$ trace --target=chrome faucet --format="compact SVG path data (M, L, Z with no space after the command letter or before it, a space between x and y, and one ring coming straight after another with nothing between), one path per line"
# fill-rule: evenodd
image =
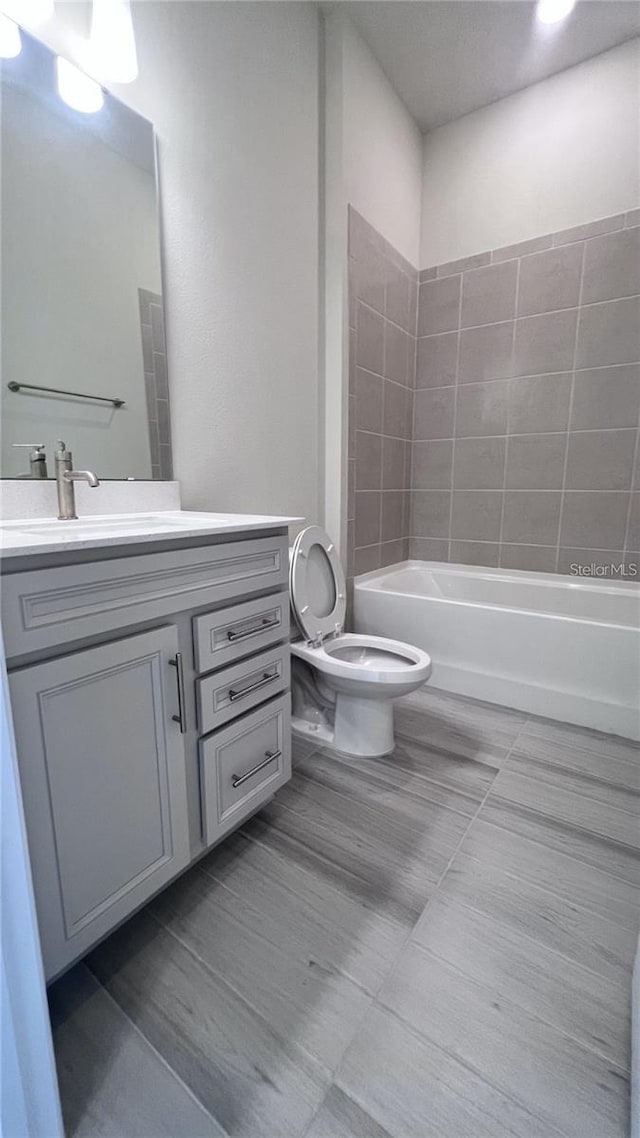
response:
M47 479L47 468L46 461L45 444L12 443L13 448L29 448L30 452L29 457L30 470L29 474L24 474L17 476L21 478Z
M58 516L59 520L69 520L77 518L75 507L75 495L73 483L80 480L85 481L92 487L99 487L99 479L92 471L72 470L72 453L66 449L65 441L58 440L58 449L55 453L55 464L58 504L59 511Z

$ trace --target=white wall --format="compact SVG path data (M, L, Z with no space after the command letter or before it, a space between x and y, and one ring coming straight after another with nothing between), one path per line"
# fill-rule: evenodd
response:
M348 387L347 208L350 204L416 267L419 259L422 170L422 139L419 130L372 55L343 12L335 8L323 16L324 105L321 120L323 166L320 172L322 192L321 261L324 287L321 296L322 342L321 401L324 432L323 475L325 524L342 554L346 551L346 517L347 513L346 444Z
M416 124L368 48L350 22L346 18L343 22L343 124L344 170L347 200L400 252L416 267L419 259L421 211L422 165L422 137Z
M27 846L27 842L5 663L4 647L0 636L0 893L2 904L0 963L0 1134L5 1138L64 1138L39 938Z
M636 39L432 132L425 137L421 256L422 268L573 226L637 207L640 197L639 129L640 125L640 39Z
M316 6L308 3L145 2L133 4L141 77L133 84L113 91L156 124L159 140L167 317L167 340L175 475L181 481L184 505L202 509L302 514L315 521L320 515L318 475L318 86L319 24ZM80 17L77 5L56 4L56 17L44 31L49 44L74 56Z
M49 476L53 476L55 440L62 438L69 442L77 468L92 468L103 478L151 478L151 464L139 310L138 287L157 292L161 289L155 174L127 159L91 132L59 115L41 98L9 84L4 93L2 111L2 386L0 390L2 477L29 472L28 451L12 449L11 443L38 442L46 443ZM106 405L7 391L9 380L123 398L127 404L118 411Z

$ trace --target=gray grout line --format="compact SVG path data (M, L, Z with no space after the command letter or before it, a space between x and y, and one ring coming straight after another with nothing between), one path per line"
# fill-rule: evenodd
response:
M218 1120L205 1106L188 1084L182 1078L176 1069L171 1066L169 1062L137 1024L130 1016L94 973L84 957L78 964L82 964L90 974L108 1000L128 1022L136 1035L140 1037L148 1048L183 1089L191 1100L199 1107L203 1114L217 1126L222 1134L227 1135L227 1131Z
M498 539L498 564L502 565L502 554L505 508L507 489L507 476L509 452L509 442L511 414L511 401L510 397L511 389L509 384L507 399L507 413L504 460L503 465L503 478L500 523ZM521 258L518 258L517 263L514 302L514 311L517 312L519 302ZM511 350L511 358L512 364L515 357L516 327L516 321L514 320Z
M586 309L605 305L614 304L624 301L637 299L640 297L640 293L632 293L624 295L575 305L571 305L556 309L548 309L532 313L518 314L516 309L514 315L504 320L490 321L481 324L460 326L460 331L465 332L478 330L478 328L491 327L524 321L537 320L558 314L578 312L581 307ZM457 328L453 327L417 337L423 339L454 332ZM519 262L524 258L513 258ZM452 276L463 276L463 272ZM439 280L452 278L435 278ZM483 266L485 269L492 266ZM435 282L425 282L430 284Z
M629 543L634 502L634 477L640 462L640 428L639 426L636 436L632 466L631 479L631 491L629 495L629 501L628 505L623 546L623 553L629 552ZM637 500L640 504L640 493Z
M447 556L449 561L451 560L453 536L452 532L453 528L454 489L455 477L455 460L457 429L457 410L459 383L459 373L461 342L461 328L463 292L463 278L461 278L458 311L458 323L456 349L455 386L454 385L453 408L451 470L451 477L449 511L448 536Z
M598 434L620 432L633 432L638 429L635 424L631 426L611 427L578 428L570 429L510 432L501 434L469 435L458 436L458 440L463 439L478 439L487 440L497 438L517 438L521 437L528 438L551 435L577 434L581 435L588 434ZM419 438L413 441L420 442L452 441L454 436L437 436L425 439ZM426 390L448 390L448 387L438 389L423 389ZM362 432L376 434L378 432ZM509 380L496 382L510 382Z
M434 896L437 894L446 876L469 833L474 823L478 818L487 801L502 770L504 770L526 724L527 720L525 716L522 724L518 729L512 743L507 752L495 776L482 799L455 851L440 877L435 888Z
M587 488L583 489L568 489L565 493L569 495L574 494L612 494L618 496L632 493L630 486L625 489L607 490ZM561 494L563 490L559 487L555 488L545 488L530 487L509 489L507 493L520 494ZM488 488L466 487L455 487L455 492L486 494L500 494L504 491L500 487ZM416 493L440 493L449 491L449 487L439 488L418 488L411 492ZM530 543L514 542L508 544L532 544Z
M582 249L579 284L578 305L578 317L576 321L573 356L571 374L571 382L567 420L567 430L565 444L562 485L557 533L555 567L555 573L559 568L566 485L569 451L570 429L572 419L579 334L581 319L581 312L586 252L586 242Z
M567 368L562 371L555 370L547 372L535 372L523 374L468 380L459 386L464 387L472 387L477 384L502 383L509 382L513 380L525 380L549 378L555 376L561 377L571 372L572 368ZM590 367L577 368L575 374L605 372L619 369L638 368L640 361L632 360L624 363L613 363ZM445 390L455 386L455 382L447 384L442 384L420 387L416 387L415 391L428 391ZM455 329L449 332L436 335L451 335L455 333ZM377 373L368 372L376 376ZM481 328L489 325L482 325ZM367 371L369 369L359 369ZM422 337L426 339L431 337Z
M573 228L581 229L590 224L601 224L622 217L622 223L613 228L581 237L568 238L562 242L554 243L554 239L568 231L562 230L536 236L490 250L483 250L469 256L474 257L490 256L491 260L486 264L475 268L486 268L490 265L499 264L529 256L534 256L571 245L604 237L632 228L636 228L638 224L634 217L638 209L631 209L618 214L596 219L593 223L587 223ZM551 243L546 247L528 252L514 252L513 256L497 261L493 260L494 256L510 249L516 250L534 241L546 241ZM468 256L449 262L425 266L418 270L418 280L421 273L430 272L437 274L437 269L469 260ZM477 271L472 266L467 269L454 269L448 274L440 276L434 275L432 279L446 279L464 272ZM631 216L631 222L626 221ZM428 280L420 283L430 283Z

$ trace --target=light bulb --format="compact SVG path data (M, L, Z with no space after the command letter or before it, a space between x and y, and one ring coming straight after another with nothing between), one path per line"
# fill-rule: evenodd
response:
M89 47L91 71L105 80L120 83L129 83L135 80L138 74L137 54L129 0L93 0L93 12Z
M538 20L545 24L551 24L559 22L567 17L575 6L576 0L538 0L536 15Z
M7 59L12 59L16 57L20 54L22 46L20 31L16 23L0 12L0 58Z
M104 98L102 89L98 83L65 59L58 57L56 62L57 68L57 84L60 97L73 109L82 113L95 113L101 109L104 103Z
M0 0L0 9L11 18L26 26L35 27L50 19L53 14L54 8L53 0Z

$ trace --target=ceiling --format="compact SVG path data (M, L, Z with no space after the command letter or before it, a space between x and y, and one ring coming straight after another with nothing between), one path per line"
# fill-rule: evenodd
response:
M581 0L566 21L555 25L541 25L535 18L535 4L529 0L346 0L326 6L346 11L421 129L426 132L608 49L640 34L640 4L634 0Z

